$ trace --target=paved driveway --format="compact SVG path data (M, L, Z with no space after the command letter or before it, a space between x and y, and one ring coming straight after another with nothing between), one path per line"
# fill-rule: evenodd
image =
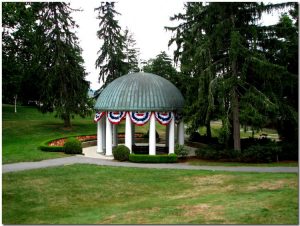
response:
M114 160L108 159L103 159L88 157L78 155L69 157L53 159L36 162L24 162L20 163L4 164L2 167L2 172L4 173L20 171L25 170L35 169L68 165L79 163L84 164L90 164L106 166L128 167L145 168L168 169L175 169L198 170L222 171L241 172L271 172L275 173L279 172L290 173L298 173L298 167L236 167L214 166L192 166L185 163L180 163L148 164L139 163L123 162L119 162Z

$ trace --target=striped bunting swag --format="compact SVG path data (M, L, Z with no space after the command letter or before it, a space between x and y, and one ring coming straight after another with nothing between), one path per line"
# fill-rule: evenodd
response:
M164 125L168 125L171 121L173 117L174 117L172 112L155 112L155 116L157 121L161 124Z
M145 124L149 121L151 114L151 112L129 112L130 117L132 122L136 125L141 126Z
M98 112L95 114L94 121L94 122L98 122L103 116L105 113L106 112Z
M127 112L107 112L107 116L109 121L113 124L119 124L124 117L125 117L126 113Z

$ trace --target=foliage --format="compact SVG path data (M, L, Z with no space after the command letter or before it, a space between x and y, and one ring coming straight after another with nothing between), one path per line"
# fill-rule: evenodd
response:
M250 146L250 147L244 150L243 151L241 155L241 161L243 162L260 163L277 161L278 159L278 155L280 151L280 147L278 145L274 144L270 143L272 144L262 145L258 145L260 144Z
M41 22L37 29L40 29L42 54L44 56L40 59L45 66L41 72L43 76L41 100L43 104L41 108L42 112L45 112L55 110L57 116L64 120L64 127L71 127L71 118L76 114L83 117L91 113L90 112L88 104L88 96L87 96L89 85L85 78L86 74L83 65L83 58L80 56L82 51L78 44L78 39L73 31L77 26L71 15L74 10L70 8L68 4L64 3L43 3L43 10L40 17Z
M178 157L185 158L188 156L189 152L189 150L183 145L176 144L175 149L175 153Z
M203 147L196 150L195 153L197 157L197 158L209 160L214 160L233 161L239 161L240 159L240 153L237 151L233 149L225 149L214 146L208 145L210 146Z
M201 140L201 136L199 132L192 132L189 137L189 141L194 142L200 142Z
M27 103L28 99L41 102L41 112L50 112L55 111L58 117L64 120L65 127L71 127L70 119L75 115L86 116L90 113L88 103L87 93L89 85L85 78L86 75L77 38L74 31L77 26L71 16L73 11L67 3L51 2L14 3L10 2L4 5L4 18L5 27L4 31L5 37L3 41L4 50L3 54L4 62L4 89L11 89L5 98L9 100L11 91L13 92L16 100L18 94L20 99ZM13 68L11 63L16 63Z
M129 160L130 162L143 163L176 163L177 161L177 156L176 154L162 155L153 155L135 154L130 154L129 156Z
M94 9L98 12L99 26L100 29L97 32L97 37L101 40L103 40L103 44L98 52L99 55L97 59L95 64L96 68L100 68L99 77L99 81L105 82L104 85L105 86L115 79L127 73L129 68L127 63L125 62L126 58L124 53L126 37L121 33L121 28L118 24L118 21L115 19L116 15L120 15L115 9L115 2L101 2L100 7Z
M2 86L3 92L2 99L4 103L12 103L12 99L17 99L23 102L27 102L30 98L34 100L38 99L38 93L39 89L38 84L39 80L37 70L38 65L34 62L38 55L35 43L37 40L35 33L35 26L36 14L39 8L40 3L35 4L19 2L6 2L2 4L2 28L3 26L2 35Z
M168 80L173 83L176 87L180 88L181 84L179 78L179 74L176 70L172 64L172 60L171 59L166 53L167 52L162 51L161 53L156 56L156 58L148 60L143 67L143 71L146 72L156 74Z
M279 154L279 159L282 160L293 160L298 161L298 157L299 151L298 146L298 142L290 142L283 141L279 142L279 144L281 151Z
M243 150L240 152L236 150L232 149L227 149L221 146L211 145L197 149L195 152L197 157L202 159L213 160L217 160L236 161L250 163L267 163L276 161L281 160L281 146L277 143L266 138L262 139L248 138L250 139L242 139L242 144Z
M112 152L114 157L114 159L118 160L119 161L125 161L129 160L130 151L127 146L123 145L119 145L115 147L114 147Z
M131 73L138 72L140 71L139 66L138 58L140 53L138 48L136 48L136 42L134 38L132 33L126 28L124 32L125 42L125 53L126 59L128 66L128 72L126 73Z
M64 145L64 152L67 154L82 154L82 146L80 141L73 137L69 137L71 138L68 138Z
M292 71L286 68L287 62L283 63L272 60L270 56L273 52L269 41L275 40L287 32L278 33L282 27L289 28L295 41L298 36L296 29L291 29L291 24L286 18L282 19L280 26L275 29L271 26L261 26L258 22L263 12L271 12L275 9L293 5L293 3L271 4L241 2L237 3L220 3L214 2L205 4L200 2L190 2L185 4L185 12L174 16L170 20L177 20L181 22L177 27L166 27L175 33L169 44L176 43L177 47L174 53L175 60L180 62L182 74L185 78L187 88L186 99L188 103L185 112L188 117L192 131L196 131L201 126L207 126L207 136L210 136L210 120L217 118L222 119L223 127L220 133L220 141L227 146L232 137L234 149L240 150L240 123L250 126L254 129L261 128L271 121L278 120L278 111L284 102L282 100L283 96L282 87L285 91L285 85L281 86L285 79L297 90L295 81L291 75ZM276 45L276 54L280 53L283 60L287 54L282 45ZM287 44L288 37L284 37L280 42ZM294 121L294 117L289 117L288 121ZM296 48L297 42L293 41L293 46ZM299 67L294 64L293 70ZM293 15L297 14L294 9ZM281 117L279 121L283 122Z

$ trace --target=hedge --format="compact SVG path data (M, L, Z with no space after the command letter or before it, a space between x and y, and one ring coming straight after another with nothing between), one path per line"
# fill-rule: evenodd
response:
M129 156L129 160L130 162L143 163L176 163L177 161L177 156L176 154L162 155L154 155L136 154L130 154Z
M48 144L53 141L56 140L61 139L65 139L73 137L75 138L79 136L86 136L95 135L93 134L82 134L78 135L74 135L69 137L58 137L54 139L47 140L41 143L41 144L38 148L43 151L52 152L64 152L64 147L62 146L49 146Z

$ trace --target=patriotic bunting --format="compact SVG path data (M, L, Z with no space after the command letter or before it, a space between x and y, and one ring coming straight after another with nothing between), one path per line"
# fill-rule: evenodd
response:
M155 116L157 121L161 124L164 125L168 125L171 121L173 117L173 113L171 112L155 112Z
M130 117L132 122L137 125L140 126L144 125L145 124L149 121L151 114L151 112L129 112Z
M94 122L98 122L103 116L105 113L106 112L98 112L95 114L94 121Z
M126 113L127 112L107 112L107 116L109 121L113 124L119 124L124 117L125 117Z

